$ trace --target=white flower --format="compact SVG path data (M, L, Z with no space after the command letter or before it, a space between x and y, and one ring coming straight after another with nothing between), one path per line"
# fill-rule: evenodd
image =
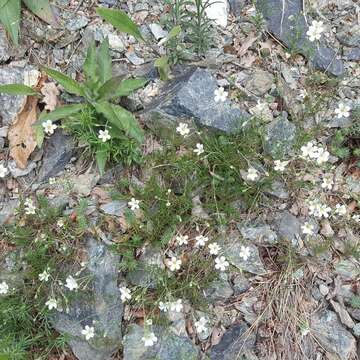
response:
M186 235L178 235L176 238L177 243L181 246L182 245L187 245L188 243L188 239L190 238Z
M50 276L49 272L49 268L47 268L47 269L43 271L43 272L38 275L40 281L43 282L43 281L46 282L48 281Z
M49 310L56 309L57 309L57 300L53 298L51 298L44 304L47 306Z
M55 130L57 127L57 125L52 123L52 121L50 120L48 120L42 123L42 127L44 128L45 133L47 133L49 135L53 134Z
M121 300L123 303L126 302L126 301L131 299L131 290L124 286L124 287L119 288L119 290L121 294Z
M333 180L332 176L327 176L323 178L323 181L321 185L322 188L325 189L331 190L334 183Z
M322 218L320 217L328 218L331 211L331 208L329 207L325 204L321 204L317 202L313 202L309 207L310 212L309 210L310 215L314 215L316 217Z
M274 162L275 167L274 165L274 170L277 171L282 172L286 169L285 168L289 162L290 161L286 161L276 160Z
M62 228L64 225L64 221L61 219L60 218L57 222L57 226L60 228Z
M131 198L131 201L128 202L128 205L132 211L138 210L140 208L139 203L140 205L140 201L134 198Z
M171 272L172 271L176 271L180 269L181 267L182 262L181 260L176 258L177 257L171 257L171 259L167 260L167 265Z
M352 218L355 222L360 223L360 215L358 214L356 214L352 216Z
M177 132L181 135L185 137L186 136L190 133L190 128L189 130L188 124L184 123L179 123L178 127L176 129Z
M222 86L214 91L214 101L217 102L225 102L227 98L228 94L228 92L226 92Z
M215 259L215 269L222 271L225 271L226 269L229 265L229 263L224 256L220 256Z
M66 286L70 291L75 290L77 290L79 286L78 285L77 281L70 275L69 275L66 280L65 288Z
M251 181L255 181L259 178L259 174L258 172L255 168L251 167L250 167L247 172L246 179Z
M0 178L4 178L7 174L8 173L8 169L2 164L0 164Z
M201 247L205 246L205 243L209 240L208 237L206 237L202 235L199 235L195 237L196 242L195 246L197 247Z
M335 212L337 215L341 215L342 216L346 215L347 211L347 209L346 205L338 204L336 204L336 207Z
M197 142L196 147L193 151L195 153L199 156L204 153L204 148L203 144L198 143Z
M95 332L94 327L89 327L91 326L86 325L84 329L81 332L81 334L85 336L85 338L87 341L94 337L95 336Z
M57 178L51 177L49 179L49 184L52 185L56 184L56 179Z
M218 254L221 249L221 247L216 243L212 243L208 245L209 251L211 255L218 255Z
M311 155L315 154L314 153L314 149L315 147L313 142L311 141L301 147L302 155L303 158L309 157L313 157Z
M36 208L31 199L27 199L24 203L25 209L24 209L26 214L28 215L32 214L36 214L35 213Z
M148 332L150 333L145 333L143 337L142 338L143 343L144 341L144 346L146 347L150 347L154 345L157 341L158 340L154 333L152 332Z
M111 139L111 137L108 130L106 129L104 130L99 130L99 133L98 138L102 140L103 143L104 141L104 143L109 140Z
M206 332L207 330L207 326L206 326L208 321L203 317L202 316L199 320L194 323L196 330L199 333Z
M8 284L4 281L1 283L0 284L0 294L2 295L6 295L8 293L9 289L9 288Z
M239 256L245 260L243 261L247 261L248 257L249 258L251 254L250 248L249 247L241 246L241 247L240 251Z
M306 33L309 38L310 41L313 42L316 40L320 40L321 36L325 29L322 21L318 21L314 20Z
M160 300L159 304L158 308L159 306L160 311L167 312L169 309L169 304L167 303L165 303L161 301Z
M319 147L317 153L316 160L318 164L321 164L328 161L330 156L330 153L323 148Z
M303 234L308 235L313 235L314 233L314 227L315 229L314 225L308 222L305 222L304 225L301 226L302 232Z
M339 108L335 109L335 113L336 113L338 118L346 117L346 118L350 116L350 110L351 110L350 106L347 105L343 103L339 103L338 107Z
M177 300L173 302L170 302L169 307L170 311L177 312L181 312L183 308L182 300L180 299Z

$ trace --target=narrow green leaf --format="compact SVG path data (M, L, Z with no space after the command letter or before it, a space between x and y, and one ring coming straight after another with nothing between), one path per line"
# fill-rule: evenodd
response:
M43 70L51 77L64 87L64 89L68 92L72 94L79 95L83 96L84 94L82 86L74 80L66 75L56 70L45 67L43 67Z
M44 140L45 135L44 133L44 129L42 125L41 125L38 124L33 126L35 131L35 136L37 144L38 147L41 148Z
M37 16L46 22L50 24L52 24L56 23L56 20L52 9L50 5L49 0L22 0L29 10L31 11Z
M176 25L178 26L174 26L165 38L164 38L157 44L161 45L178 36L181 32L181 30L182 30L180 25Z
M166 56L164 56L157 59L156 60L154 64L154 65L158 70L160 77L161 80L166 81L169 79L170 71L170 67L168 61L168 57Z
M21 9L20 0L0 0L0 21L4 26L6 30L9 34L14 44L18 46L18 39L19 35L20 23Z
M86 110L87 105L85 104L73 104L71 105L66 105L58 107L53 111L51 112L47 112L43 111L40 115L38 120L37 123L42 123L42 122L47 120L56 121Z
M98 150L97 150L95 155L96 157L96 161L99 169L100 175L103 175L104 173L105 168L107 159L107 151L102 149Z
M110 79L111 79L112 75L112 62L109 49L109 45L108 38L107 38L105 39L104 39L99 48L98 55L98 73L99 79L101 84L103 84Z
M116 79L121 77L111 79L99 89L99 98L103 100L108 99L106 100L112 99L116 97L127 96L131 94L134 91L144 86L147 82L147 80L143 78L133 79L125 79L127 80Z
M91 82L96 82L97 78L97 54L96 50L95 41L92 41L87 50L87 54L85 62L83 67L85 75L87 80Z
M135 118L131 113L120 106L109 103L105 101L101 101L94 104L96 111L104 115L112 125L122 130L130 137L131 137L140 143L143 141L143 131Z
M138 26L130 19L126 13L120 10L109 9L103 8L97 8L96 10L98 14L105 20L111 24L117 29L133 36L139 40L144 40L142 36Z
M9 84L5 85L0 85L0 93L2 93L12 95L26 95L28 96L33 95L39 95L39 93L34 90L30 87L27 86L23 84Z

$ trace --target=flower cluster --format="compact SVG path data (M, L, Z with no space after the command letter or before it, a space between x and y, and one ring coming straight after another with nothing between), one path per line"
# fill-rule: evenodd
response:
M305 145L301 147L302 154L302 158L307 159L316 160L317 164L322 164L328 161L330 156L330 153L322 146L317 144L313 141L310 141Z
M30 199L26 199L25 203L24 201L24 206L25 214L30 215L36 214L35 213L36 207L33 203L32 199L28 198Z
M306 33L309 38L310 41L313 42L316 40L320 40L321 36L325 29L324 27L324 23L322 21L318 21L314 20Z
M174 301L164 302L159 302L159 306L160 311L166 312L170 311L171 312L176 312L178 313L182 311L183 309L182 299L178 299Z

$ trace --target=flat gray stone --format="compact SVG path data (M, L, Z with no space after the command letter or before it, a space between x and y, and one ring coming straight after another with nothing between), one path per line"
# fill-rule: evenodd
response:
M128 328L127 334L124 336L123 347L124 345L123 359L128 360L198 360L199 350L188 337L178 336L163 327L157 326L153 326L152 332L153 331L158 340L152 347L145 347L142 340L141 340L144 335L144 329L138 325L132 323Z
M228 277L226 273L221 272L219 275L219 278L212 282L208 288L204 290L206 300L210 302L210 303L218 301L224 301L231 297L232 296L234 292L230 284L229 285Z
M83 28L88 24L89 20L88 18L82 15L78 16L74 16L74 15L67 21L66 28L66 29L72 32L79 30Z
M7 38L5 30L0 25L0 64L5 62L10 59L10 45Z
M274 244L277 243L277 238L278 240L277 234L271 229L269 225L265 224L263 225L251 226L240 224L238 224L238 228L244 238L261 244L262 243Z
M297 246L301 237L301 222L293 215L286 211L281 214L277 220L278 232L279 237L285 240L288 240L292 245Z
M288 47L308 57L316 68L330 73L336 76L340 76L344 74L344 66L342 61L337 58L337 52L323 43L323 38L318 42L310 42L307 37L306 33L308 28L303 12L303 0L257 0L257 8L264 16L268 29L275 37L279 39ZM307 21L311 24L311 18L307 14Z
M51 321L55 329L61 333L70 336L69 344L76 357L80 360L109 360L113 352L117 350L121 345L122 334L121 331L121 326L123 310L123 305L120 298L120 293L117 285L119 256L112 253L103 245L90 238L87 245L89 257L88 270L93 281L88 292L78 291L69 305L70 313L62 312L54 312ZM85 325L92 326L95 328L95 337L88 341L80 334Z
M125 201L121 201L117 200L100 206L101 211L108 215L119 216L123 215L124 211L127 207L127 202Z
M155 101L150 104L143 112L143 117L146 123L156 134L166 138L172 137L179 122L190 122L194 121L198 126L214 130L230 133L241 128L243 123L249 116L247 112L237 107L228 99L224 102L215 102L214 97L214 92L218 87L215 77L207 70L199 68L183 68L181 74L162 88L160 94Z
M271 88L274 82L274 76L270 73L266 71L262 70L256 70L247 80L245 84L245 88L252 93L258 96L262 96L266 94Z

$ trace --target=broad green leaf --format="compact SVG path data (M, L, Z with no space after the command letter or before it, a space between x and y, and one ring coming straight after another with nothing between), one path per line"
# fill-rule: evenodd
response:
M135 118L131 113L120 106L109 103L105 101L101 101L94 104L96 111L103 114L108 120L111 124L124 131L127 135L135 140L140 143L143 141L143 131Z
M39 93L34 90L30 87L23 84L9 84L5 85L0 85L0 93L2 93L12 95L40 95Z
M45 134L44 133L44 129L42 125L38 124L37 124L33 126L35 131L35 134L37 145L40 149L41 147L42 146Z
M46 22L50 24L52 24L56 23L56 20L52 9L50 5L49 0L22 0L29 10L32 12L37 16Z
M56 121L67 117L80 112L86 110L87 105L85 104L73 104L71 105L66 105L58 107L53 111L51 112L47 112L43 111L40 115L38 120L37 123L42 123L42 122L47 120Z
M98 73L99 79L101 84L103 84L110 79L111 79L112 75L112 62L109 49L109 45L108 38L107 38L105 39L104 39L99 48L98 55Z
M178 36L181 32L181 30L182 30L180 25L176 25L178 26L173 27L166 37L161 40L158 44L159 45L161 45L174 38Z
M0 21L4 26L6 30L9 34L14 44L18 46L18 39L19 35L20 23L21 9L20 0L0 0Z
M105 20L111 24L117 29L133 36L139 40L144 40L138 27L128 16L124 11L118 10L102 8L97 8L96 10L98 14Z
M170 67L168 61L168 57L166 56L164 56L157 59L156 60L154 64L154 65L158 70L160 77L161 80L166 81L169 79L170 71Z
M102 149L98 149L100 150L97 150L95 155L96 157L96 161L99 169L100 175L103 175L104 173L105 168L107 159L107 151Z
M147 80L143 78L133 79L127 79L125 80L119 79L119 81L112 81L114 78L110 80L99 89L99 99L112 99L116 97L127 96L131 94L134 91L144 86L147 82Z
M87 81L92 82L96 82L97 78L97 54L96 50L95 41L92 41L87 50L87 56L83 67L84 71Z
M84 94L82 86L74 80L66 75L56 70L45 67L43 67L44 71L51 77L64 87L65 90L69 93L83 96Z

